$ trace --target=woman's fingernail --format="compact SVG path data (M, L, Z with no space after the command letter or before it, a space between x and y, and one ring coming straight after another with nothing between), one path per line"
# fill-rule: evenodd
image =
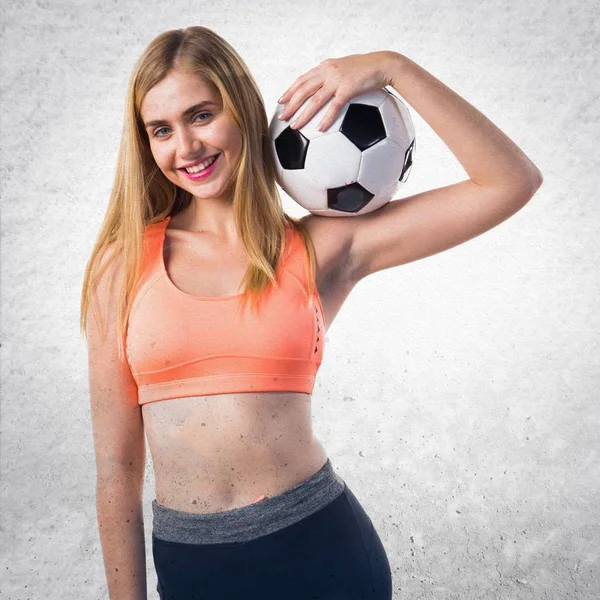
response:
M283 103L283 100L285 95L281 97L280 97L278 101L278 103Z

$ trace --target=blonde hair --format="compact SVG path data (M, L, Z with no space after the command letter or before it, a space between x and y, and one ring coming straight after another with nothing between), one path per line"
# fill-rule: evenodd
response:
M119 359L124 357L126 330L136 287L141 276L145 227L178 213L191 203L192 195L167 179L155 163L140 114L140 107L147 92L176 68L200 75L207 84L214 84L221 95L224 109L229 111L241 131L242 149L239 166L234 174L235 180L233 210L236 227L250 260L250 265L241 283L243 304L250 298L254 308L269 285L277 286L275 274L279 260L285 250L285 223L301 234L309 259L307 272L309 308L313 307L315 260L314 247L302 223L284 213L276 182L276 168L268 131L268 121L261 94L245 62L226 41L208 28L194 26L162 33L149 44L136 64L130 80L126 98L124 121L113 186L107 210L85 271L81 300L80 329L86 336L88 313L95 287L109 265L117 259L122 260L123 270L118 307Z

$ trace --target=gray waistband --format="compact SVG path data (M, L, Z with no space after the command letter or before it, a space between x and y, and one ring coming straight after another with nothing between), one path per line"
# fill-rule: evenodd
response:
M247 541L273 532L297 522L322 508L340 495L345 490L345 481L334 471L329 457L324 466L312 476L280 494L276 495L246 506L222 512L197 514L171 509L152 501L153 519L152 533L157 538L167 541L194 544L208 544Z

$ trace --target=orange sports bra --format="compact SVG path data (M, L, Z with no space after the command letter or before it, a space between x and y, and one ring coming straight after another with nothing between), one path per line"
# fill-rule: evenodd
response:
M250 309L250 303L242 310L238 310L238 299L242 294L219 297L202 297L185 293L174 285L167 273L164 261L163 248L169 217L146 228L144 239L143 270L128 322L126 345L127 359L137 386L139 405L156 401L189 396L247 392L284 391L312 393L316 374L322 361L324 333L322 305L315 285L313 308L309 308L306 275L308 257L299 233L286 225L286 249L276 271L278 288L267 288L258 311Z

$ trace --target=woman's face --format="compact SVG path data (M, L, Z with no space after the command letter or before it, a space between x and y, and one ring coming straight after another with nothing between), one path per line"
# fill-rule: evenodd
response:
M229 113L225 111L218 90L213 86L204 82L198 75L174 69L168 76L151 89L144 98L141 107L141 116L149 141L152 154L159 168L170 181L189 192L195 197L231 200L234 182L233 175L240 160L242 144L241 132ZM191 178L184 167L199 163L216 155L220 155L214 165L207 170L207 176ZM205 102L204 106L196 106Z

